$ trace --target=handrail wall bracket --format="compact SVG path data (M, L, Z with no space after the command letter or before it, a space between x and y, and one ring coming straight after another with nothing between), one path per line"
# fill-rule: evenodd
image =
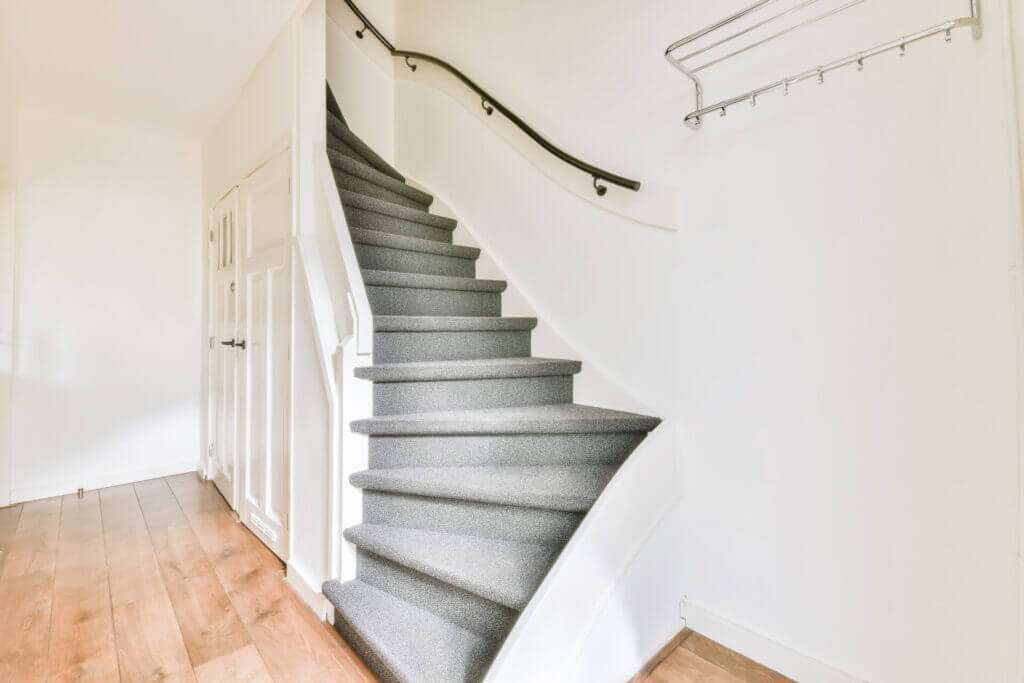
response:
M980 0L969 0L970 12L967 16L952 20L813 68L730 98L706 106L704 84L700 75L703 71L798 30L812 25L866 2L866 0L849 0L844 4L802 21L724 55L694 66L689 61L789 15L817 4L820 0L804 0L710 44L679 55L683 48L692 47L695 42L734 24L779 0L760 0L753 4L673 43L665 51L665 59L693 83L695 90L695 109L684 117L684 123L693 130L700 129L707 114L717 112L724 117L729 107L746 101L755 106L760 95L778 90L788 95L792 85L812 78L824 85L826 73L852 65L862 72L866 60L895 50L905 57L909 45L934 36L945 35L946 42L952 42L952 30L970 27L974 40L982 39L983 33Z
M602 181L636 192L641 189L641 183L595 166L576 158L550 142L489 93L478 85L462 72L443 60L427 54L398 49L384 36L352 0L345 0L345 3L364 26L356 34L361 40L365 31L369 30L394 58L402 58L411 71L415 72L418 66L409 60L433 64L448 72L481 98L482 106L489 117L495 110L501 113L514 125L549 153L565 163L572 166L593 178L595 191L598 196L605 196L608 188Z

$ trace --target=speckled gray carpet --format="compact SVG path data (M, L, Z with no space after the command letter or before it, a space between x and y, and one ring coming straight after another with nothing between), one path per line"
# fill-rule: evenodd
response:
M655 418L573 404L573 377L582 368L577 361L530 357L534 319L500 317L504 282L475 279L478 249L451 245L455 222L427 213L433 198L405 184L404 178L349 130L333 97L328 93L328 138L329 154L374 314L374 365L356 372L359 378L374 382L374 417L353 423L354 430L369 435L370 469L353 476L352 483L364 491L364 524L344 530L345 539L358 547L357 579L344 584L329 580L322 590L336 609L336 627L384 681L439 683L481 680L507 634L582 519L630 453L660 421Z

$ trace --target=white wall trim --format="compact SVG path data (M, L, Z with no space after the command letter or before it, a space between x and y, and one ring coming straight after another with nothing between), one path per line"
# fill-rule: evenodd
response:
M330 610L330 605L318 586L309 579L309 574L293 563L289 562L286 568L286 581L304 602L308 606L314 611L321 620L326 620Z
M201 463L194 457L161 466L143 469L92 474L82 480L54 482L43 486L12 488L11 497L12 504L20 503L74 493L80 488L89 491L186 473L199 471Z
M684 598L681 608L685 626L762 664L798 681L813 681L817 683L864 683L865 679L861 679L790 648L785 645L728 620L699 605L688 601Z

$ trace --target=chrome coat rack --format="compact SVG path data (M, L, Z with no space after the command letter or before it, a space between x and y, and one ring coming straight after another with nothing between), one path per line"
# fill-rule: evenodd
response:
M887 53L897 51L904 57L910 45L931 37L944 35L946 42L952 42L954 29L971 28L974 39L980 39L982 35L980 0L970 0L970 14L893 40L784 78L734 97L705 106L704 87L701 74L706 70L797 31L835 16L864 3L867 0L848 0L843 4L788 26L748 44L738 46L720 57L706 57L702 63L694 64L695 60L713 50L735 46L737 40L765 27L778 26L782 19L818 4L821 0L802 0L772 14L762 12L767 6L779 4L779 0L761 0L670 45L665 52L666 59L693 82L696 90L696 109L685 117L685 124L697 130L708 114L717 113L724 117L733 105L747 102L755 107L761 95L779 90L788 96L791 86L812 79L824 84L827 73L855 64L862 71L866 60ZM694 48L694 43L730 27L749 16L754 23L702 47Z

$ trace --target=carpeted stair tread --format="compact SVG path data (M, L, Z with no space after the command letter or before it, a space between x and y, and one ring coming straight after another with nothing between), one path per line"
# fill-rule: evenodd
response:
M335 137L342 143L356 153L365 163L401 182L405 182L405 178L357 136L351 130L341 118L328 110L327 119L329 138L327 144L330 148L331 136Z
M493 654L494 644L471 632L461 628L427 610L415 606L388 593L357 580L344 583L329 581L323 587L324 594L335 608L342 622L341 629L354 631L354 639L372 652L373 658L387 666L395 681L461 682L480 680Z
M347 126L343 113L334 95L329 83L326 83L326 108L329 116L332 115L339 120L342 124Z
M577 361L530 357L520 358L509 358L383 364L356 368L355 377L377 382L405 382L540 377L571 375L581 372L582 364Z
M457 225L457 220L435 215L423 210L413 208L339 188L339 194L341 201L344 206L380 214L445 230L454 230Z
M366 470L352 475L351 482L358 488L428 497L472 501L500 505L572 512L588 511L618 468L610 465L570 466L505 466L414 468L386 468Z
M537 318L518 317L475 316L373 316L374 332L449 332L480 331L529 331L537 326Z
M373 230L350 228L350 233L355 244L374 246L392 249L467 259L476 259L481 255L478 248L456 245Z
M361 491L362 523L340 532L357 547L354 582L327 582L322 589L335 608L335 626L382 681L408 683L478 683L556 559L630 454L661 421L656 418L573 403L574 376L582 370L580 361L531 357L536 317L502 317L503 281L476 278L481 249L453 244L457 221L428 212L434 197L415 188L350 130L328 91L327 151L372 312L374 364L355 368L348 376L371 381L373 417L349 422L352 432L368 435L368 469L347 477Z
M347 529L344 533L346 539L360 548L515 610L523 610L557 555L557 549L538 543L529 543L375 524L363 524Z
M478 279L474 278L433 275L392 271L362 270L365 286L463 291L501 293L506 289L507 283L503 281Z
M646 432L655 428L661 421L657 418L577 404L548 405L476 410L434 412L398 415L377 416L352 422L352 431L374 435L444 435L467 434L544 434Z
M345 155L333 149L328 148L327 151L330 163L336 174L340 172L363 180L397 195L407 198L420 205L429 206L433 201L433 197L396 179L391 176L381 172L365 162Z

